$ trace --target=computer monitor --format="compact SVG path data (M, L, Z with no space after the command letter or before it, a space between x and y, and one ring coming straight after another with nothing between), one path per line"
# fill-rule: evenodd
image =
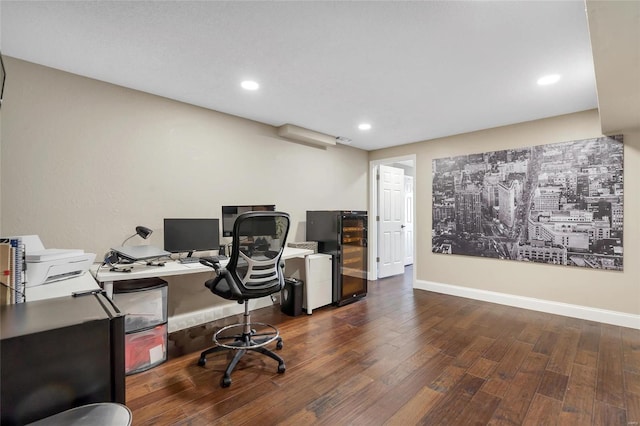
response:
M234 224L237 217L240 214L251 211L275 211L275 205L245 205L241 206L222 206L222 221L223 237L232 237ZM271 235L275 234L275 221L272 223L265 224L264 229L260 230L259 235Z
M190 258L195 251L200 251L215 250L219 249L220 240L219 229L219 219L201 218L164 218L164 250L174 253L187 252Z

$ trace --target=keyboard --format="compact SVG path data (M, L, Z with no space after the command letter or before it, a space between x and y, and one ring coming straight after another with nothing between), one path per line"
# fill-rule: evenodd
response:
M186 257L184 258L180 258L179 261L180 263L184 264L199 263L200 259L201 258L195 257Z
M201 259L209 261L213 263L220 262L220 261L228 259L228 257L224 255L216 255L214 256L205 256L201 257Z

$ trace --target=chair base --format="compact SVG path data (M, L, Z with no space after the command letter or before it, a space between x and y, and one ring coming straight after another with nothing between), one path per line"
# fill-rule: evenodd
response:
M211 354L229 350L234 350L236 352L227 367L220 384L224 388L231 386L231 374L234 369L240 360L247 352L252 351L260 353L278 361L278 373L283 374L286 369L284 361L281 357L272 351L265 348L264 346L276 340L276 349L280 350L283 346L283 342L276 328L272 326L260 323L246 323L242 324L236 324L225 327L214 334L214 340L218 346L216 346L202 352L198 361L198 366L204 366L206 363L206 357ZM242 334L238 334L229 336L220 336L221 333L235 327L241 327L245 330ZM269 327L276 332L258 333L252 327L258 325ZM222 340L233 340L233 342L221 344Z

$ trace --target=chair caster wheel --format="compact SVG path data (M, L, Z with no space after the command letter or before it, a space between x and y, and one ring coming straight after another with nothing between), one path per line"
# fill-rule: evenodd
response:
M231 378L227 377L223 377L221 381L221 387L226 388L230 386L232 381L231 382Z
M198 366L205 366L206 362L206 358L200 358L197 363Z
M279 350L281 350L283 347L283 343L282 341L278 341L277 346L276 344L276 349Z
M278 372L279 374L283 374L285 372L286 368L284 364L280 364L278 367Z

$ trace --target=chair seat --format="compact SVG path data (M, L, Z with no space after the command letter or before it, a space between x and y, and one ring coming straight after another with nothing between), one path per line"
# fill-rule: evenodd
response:
M223 274L215 278L205 281L205 287L209 288L211 292L219 296L228 300L236 300L240 301L250 299L255 299L265 297L278 292L282 290L282 284L280 280L273 280L270 285L259 288L244 289L239 290L232 278L227 276Z
M128 407L118 403L107 402L105 403L96 403L79 406L45 418L29 424L28 426L93 426L98 425L121 426L129 426L132 422L132 414Z

